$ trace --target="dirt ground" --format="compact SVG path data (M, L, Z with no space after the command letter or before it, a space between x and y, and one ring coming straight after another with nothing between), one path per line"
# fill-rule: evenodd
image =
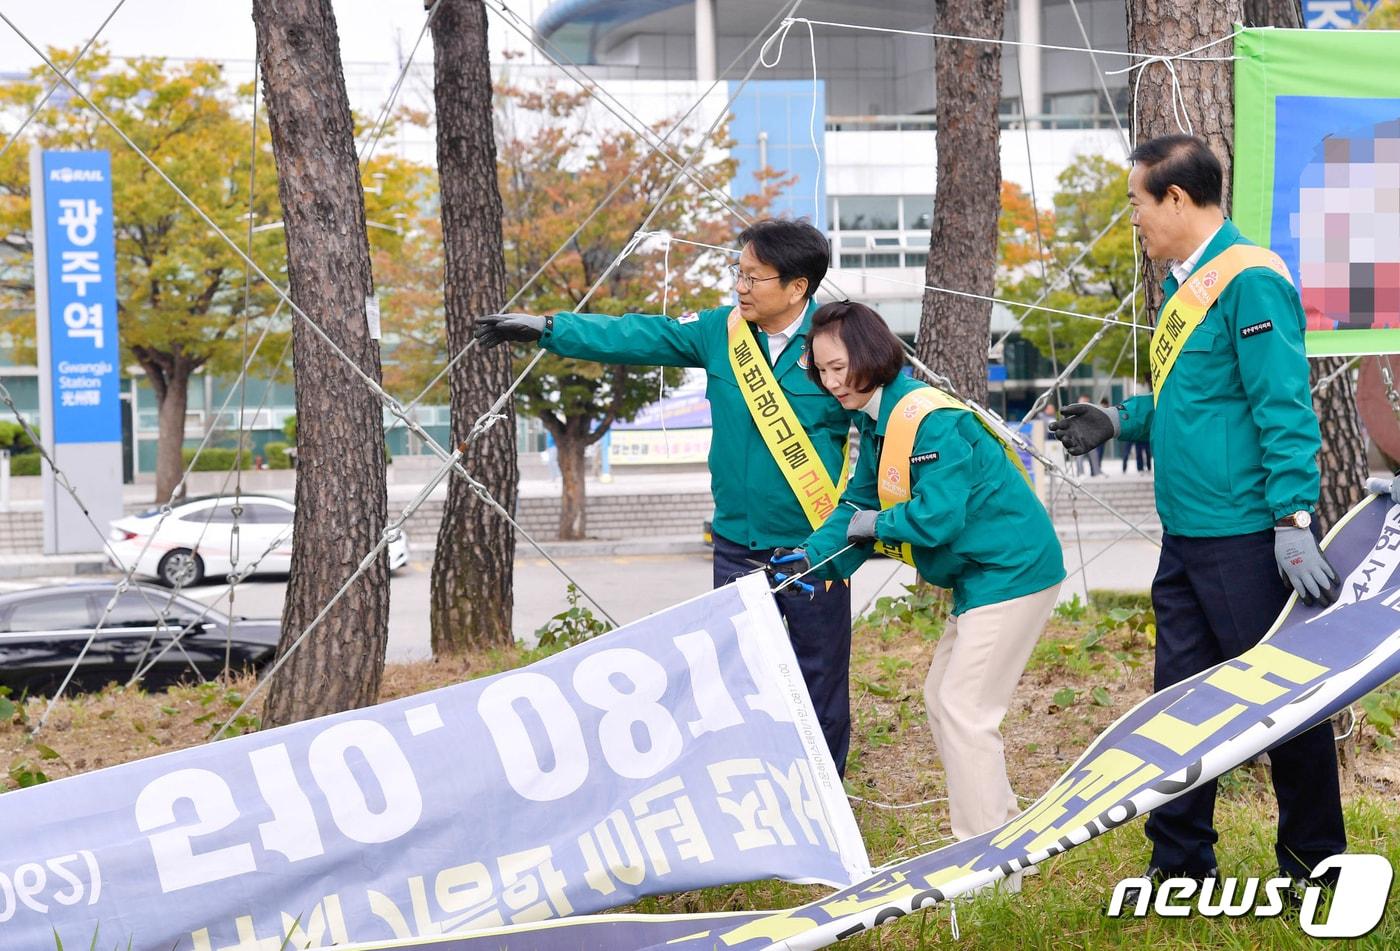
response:
M1140 616L1118 626L1103 616L1053 620L1016 691L1003 729L1014 789L1029 800L1047 789L1101 730L1151 691L1151 649ZM13 788L76 774L206 742L239 706L253 682L245 678L232 683L180 686L156 694L116 687L62 699L50 712L36 738L30 734L49 706L45 698L16 699L0 700L0 788ZM923 710L922 684L941 626L937 602L909 608L908 601L881 600L885 610L857 626L852 658L853 752L847 780L857 812L940 799L946 794ZM516 666L532 656L509 648L482 655L386 666L381 699L390 700ZM1363 715L1342 750L1347 788L1393 798L1400 794L1400 764L1377 747L1377 730ZM947 836L946 810L935 801L917 813L899 812L912 848ZM260 697L234 729L255 727ZM1097 643L1087 650L1082 645L1098 631ZM1351 722L1342 716L1339 731Z

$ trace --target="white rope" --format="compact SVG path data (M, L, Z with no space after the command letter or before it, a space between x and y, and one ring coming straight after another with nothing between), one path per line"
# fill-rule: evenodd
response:
M811 82L811 102L809 114L809 137L816 163L816 170L813 180L813 221L819 221L821 214L821 183L823 168L823 155L816 138L815 123L817 104L817 84L818 78L814 31L811 19L787 19L769 39L760 50L760 62L767 69L775 68L780 64L786 37L794 23L801 22L805 24L808 32L811 56L812 77ZM766 52L775 39L778 43L777 55L771 63L767 61Z
M1003 305L1009 308L1022 308L1025 313L1033 312L1050 314L1089 321L1119 325L1127 327L1130 323L1115 318L1081 313L1027 302L990 296L898 279L868 272L867 268L849 270L859 270L867 278L953 296L984 301Z
M648 232L648 228L664 206L684 176L685 171L693 166L719 128L725 121L730 111L762 61L761 52L730 96L726 104L690 152L682 168L673 176L636 231L618 254L593 283L575 306L582 308L602 286L627 256L634 252ZM530 374L543 357L546 351L540 347L507 390L487 414L498 412L504 401ZM795 0L791 10L795 11L803 0Z
M889 803L866 798L847 793L847 798L852 801L860 802L881 810L896 811L919 808L930 805L949 801L947 797L941 797L909 803Z
M1345 362L1338 368L1319 380L1316 386L1313 387L1311 393L1315 395L1326 390L1335 379L1350 370L1358 363L1361 358L1358 355ZM1327 356L1314 356L1313 359L1323 359Z
M798 582L804 577L855 547L855 543L851 543L799 574L788 577L772 590L775 594Z
M446 464L430 485L435 485L451 470L458 472L481 498L501 514L567 579L574 581L529 533L525 532L511 516L461 464L460 460L469 441L486 431L500 419L499 409L537 364L546 351L539 349L533 358L491 408L477 422L467 442L459 446L450 457L414 420L403 419ZM273 667L258 684L259 688L268 681L361 574L371 565L388 540L390 528L386 528L382 538L312 622L297 638ZM642 239L635 233L622 250L585 295L584 302L601 286L626 256L633 252ZM683 177L678 172L648 213L639 230L644 231L661 209ZM685 168L691 167L725 118L723 111L701 138L687 159ZM365 379L385 403L390 412L402 416L404 409L369 378ZM426 495L420 492L420 499L415 499L392 527L396 530ZM251 700L255 690L244 701L220 730L220 734L234 721ZM580 586L575 585L613 624L617 623L607 611ZM757 66L756 61L730 100L730 106L750 79ZM797 0L793 10L802 2Z
M977 42L999 46L1036 48L1046 50L1139 58L1149 55L1120 50L1097 49L1086 47L1077 47L994 38L888 28L843 22L798 18L793 19L801 19L809 24L837 28L956 41ZM1234 31L1229 35L1175 55L1175 59L1183 59L1212 46L1229 41L1239 35L1240 31Z

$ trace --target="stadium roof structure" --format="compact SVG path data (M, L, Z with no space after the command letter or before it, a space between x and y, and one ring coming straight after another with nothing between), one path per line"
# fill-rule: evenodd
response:
M535 25L540 35L548 39L563 30L593 32L596 41L606 38L610 44L630 33L653 33L662 34L693 33L695 0L556 0L539 17ZM929 0L884 0L879 4L863 4L853 8L852 4L838 0L806 0L798 11L800 17L816 20L849 21L854 8L858 11L860 24L879 28L925 30L931 27L934 17L934 4ZM766 3L749 0L715 0L717 25L725 35L752 35L761 31L781 6L791 6L791 0Z

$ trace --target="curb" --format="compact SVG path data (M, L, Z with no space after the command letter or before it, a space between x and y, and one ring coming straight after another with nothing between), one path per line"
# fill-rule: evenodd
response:
M557 558L710 554L710 546L695 538L681 536L613 539L592 539L580 541L541 541L541 546L550 557ZM117 573L109 567L105 556L98 554L44 555L36 553L0 556L0 580L19 580L29 578L92 576ZM433 548L429 546L414 546L411 552L411 562L426 565L431 563ZM539 551L527 542L517 541L516 560L542 557Z

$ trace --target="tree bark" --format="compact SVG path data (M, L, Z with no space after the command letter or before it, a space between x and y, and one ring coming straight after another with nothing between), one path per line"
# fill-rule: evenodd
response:
M1172 74L1164 62L1154 62L1131 73L1130 84L1135 99L1133 140L1136 144L1157 136L1188 131L1205 140L1221 162L1224 176L1223 209L1229 214L1233 153L1233 90L1231 62L1218 60L1178 59L1171 63L1185 108L1184 115L1174 92ZM1162 56L1180 54L1233 33L1234 24L1243 20L1243 0L1222 0L1212 3L1190 4L1174 0L1126 0L1129 52ZM1142 256L1142 279L1147 311L1154 317L1163 302L1161 283L1167 274L1168 262L1151 260ZM1228 57L1233 54L1233 42L1224 42L1201 52L1197 56Z
M369 336L365 303L373 288L361 182L331 0L254 0L253 13L284 219L291 298L371 380L380 380L379 346ZM381 404L365 382L299 317L293 323L298 459L293 550L278 657L323 609L382 536L387 510ZM274 726L370 704L377 699L386 648L389 595L387 560L382 551L290 658L269 687L264 722Z
M937 112L937 177L930 250L926 266L926 285L991 296L995 288L1001 186L998 108L1001 95L1001 47L989 43L940 40L936 48L935 69ZM916 350L921 361L946 376L964 397L983 402L986 398L990 302L925 290ZM938 5L938 33L998 39L1002 36L1005 3L982 0L946 0Z
M148 352L142 347L133 348L133 354L144 369L157 403L158 436L156 458L156 482L154 503L160 505L170 502L184 472L182 452L185 423L188 407L188 393L189 381L195 366L180 360Z
M573 432L569 428L563 428L560 433L554 434L562 485L559 530L559 540L580 540L586 538L587 523L586 516L586 468L585 451L589 441Z
M1316 389L1322 379L1341 368L1348 361L1344 356L1310 359L1310 380L1314 388L1313 401L1322 434L1321 447L1318 458L1321 480L1317 512L1323 532L1329 530L1344 513L1362 499L1369 468L1366 457L1365 438L1360 429L1354 385L1350 371L1341 374L1321 389Z
M455 355L468 347L476 316L500 311L505 299L505 272L501 225L502 207L497 178L486 11L481 0L436 0L440 7L432 22L438 160L445 259L445 308L449 352ZM431 581L431 643L434 654L512 644L514 527L482 501L455 471L450 477L447 500L438 535ZM475 423L509 386L513 375L510 347L471 349L450 372L452 434L457 443L466 440ZM508 401L497 424L469 445L462 464L508 512L515 510L518 482L514 404Z

